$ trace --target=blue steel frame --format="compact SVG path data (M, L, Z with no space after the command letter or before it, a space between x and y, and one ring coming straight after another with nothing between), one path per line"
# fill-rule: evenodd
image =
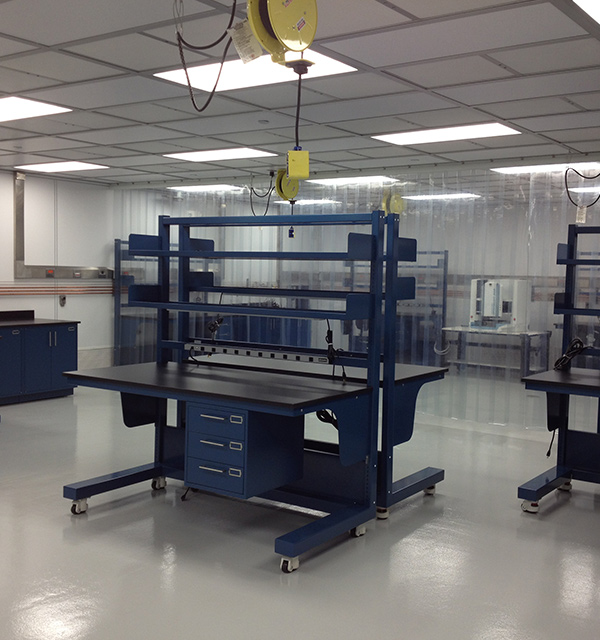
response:
M573 479L600 483L600 404L597 413L597 425L595 433L577 431L568 428L570 395L578 395L600 398L600 385L584 385L579 382L579 370L570 368L557 373L553 379L544 374L529 376L523 379L527 389L546 392L548 431L558 430L557 455L557 465L518 487L518 498L536 503L544 496ZM554 313L564 315L562 345L564 354L573 337L574 330L573 321L575 316L600 316L600 309L576 308L577 268L583 266L600 266L600 259L578 258L577 245L579 235L600 235L600 227L585 227L569 224L567 242L557 245L557 264L566 265L565 290L555 296ZM586 355L600 355L600 349L586 349Z
M367 353L344 354L336 363L366 369L365 393L299 411L278 410L268 406L249 406L231 399L226 402L228 406L284 416L301 415L324 407L333 411L339 423L339 446L305 440L304 464L305 476L298 482L266 493L261 497L326 512L326 516L276 539L275 552L293 558L373 519L377 506L387 507L443 479L443 470L429 468L393 483L393 447L409 440L412 434L417 393L425 382L442 378L445 370L413 366L420 371L396 380L396 301L414 297L415 279L398 277L398 261L416 260L416 241L399 237L399 216L376 211L369 214L349 214L322 216L294 216L211 218L181 218L159 217L159 236L130 235L129 254L133 256L155 256L158 261L159 285L132 285L129 289L129 305L157 309L157 363L183 362L185 345L189 342L189 311L207 311L245 315L274 315L315 319L368 319L369 325ZM328 292L299 290L268 290L269 296L346 299L346 311L298 309L276 309L230 305L188 303L190 291L203 291L260 294L264 290L214 286L209 276L191 270L192 257L243 259L366 261L370 264L369 288L367 293ZM125 382L80 380L81 384L146 396L156 414L155 459L153 463L65 486L64 497L76 500L159 476L183 479L185 448L185 403L197 399L192 395L170 389L149 389ZM190 237L191 228L203 227L245 226L291 226L368 225L371 233L349 233L347 252L327 253L215 251L212 242ZM166 398L178 400L177 429L166 425ZM172 258L178 261L177 301L170 300L170 266ZM380 387L383 391L382 453L377 450ZM172 248L171 228L178 228L178 251ZM201 402L216 405L224 401L203 396ZM177 323L170 323L170 313L177 313ZM176 336L169 336L169 326L176 326Z

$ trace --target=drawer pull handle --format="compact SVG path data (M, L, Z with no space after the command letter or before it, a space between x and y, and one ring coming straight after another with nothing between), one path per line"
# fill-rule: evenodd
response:
M242 424L243 422L243 416L230 415L230 422L234 424Z
M203 470L221 474L225 473L226 472L222 469L218 469L200 465L198 468Z
M201 417L204 418L215 420L223 421L226 419L225 418L221 416L217 416L206 414L201 414Z
M231 476L240 478L242 475L242 471L239 469L230 468L229 471L229 475Z
M20 331L18 330L12 330L12 335L19 335L20 333Z
M231 450L238 451L242 451L243 447L243 443L239 442L230 442L229 447Z
M212 446L220 447L224 447L226 445L225 444L217 442L206 440L200 440L201 443L204 444Z

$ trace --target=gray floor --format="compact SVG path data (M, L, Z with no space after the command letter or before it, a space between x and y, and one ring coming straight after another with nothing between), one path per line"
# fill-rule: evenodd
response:
M495 640L597 640L600 634L600 486L576 482L571 494L557 492L543 499L538 515L523 514L515 494L518 485L554 464L545 457L548 441L546 431L434 418L420 413L414 438L396 452L396 469L402 475L428 465L444 467L447 476L434 496L418 495L395 507L387 521L371 522L364 538L345 538L302 560L299 571L289 575L280 572L278 558L272 551L274 538L308 521L306 515L200 494L182 503L183 484L171 480L166 491L152 492L146 483L91 499L88 513L73 517L61 489L65 483L148 462L152 455L152 429L124 429L120 424L118 396L106 391L78 389L73 397L0 408L0 542L0 639L5 640L203 639L244 640L344 638Z

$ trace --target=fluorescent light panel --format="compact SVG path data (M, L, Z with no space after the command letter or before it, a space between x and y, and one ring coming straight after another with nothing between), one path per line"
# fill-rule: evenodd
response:
M340 186L356 184L385 183L390 183L399 182L395 179L384 176L362 176L358 177L345 177L326 179L315 179L307 180L306 182L329 186Z
M600 185L594 187L569 188L569 191L573 192L582 193L599 193L600 191Z
M492 171L505 174L547 173L551 172L564 171L568 168L575 169L579 171L588 170L600 171L600 163L594 162L590 162L586 163L561 163L541 165L520 166L496 168L491 169Z
M488 123L483 124L415 131L391 134L372 136L375 139L398 145L413 145L452 141L484 138L509 135L518 135L520 132L500 123Z
M170 154L165 154L165 157L194 162L208 162L230 160L264 157L275 156L277 154L244 147L239 148L232 148L211 150L187 152Z
M294 70L273 62L268 54L245 64L239 59L225 62L222 71L217 88L218 92L244 88L296 81L298 77ZM313 51L307 50L304 57L314 63L303 77L303 80L357 71L355 68ZM208 92L212 92L220 67L220 63L188 67L188 72L191 84L194 88ZM178 69L172 71L156 73L155 76L178 84L187 85L184 69ZM286 59L299 59L299 53L291 55L287 53Z
M89 163L73 161L66 162L60 162L26 165L14 167L17 169L48 173L77 171L103 169L110 168L106 166Z
M195 193L218 192L239 192L244 190L243 187L223 184L217 184L215 185L201 185L179 186L174 186L166 187L170 190L185 192Z
M576 5L577 5L591 17L600 24L600 3L596 0L573 0Z
M474 199L482 197L476 194L470 193L449 193L447 194L424 195L406 196L402 195L401 197L405 200L445 200L468 199Z
M61 113L70 112L71 109L60 107L50 104L31 100L17 97L8 97L0 99L0 122L4 122L29 118L51 115Z

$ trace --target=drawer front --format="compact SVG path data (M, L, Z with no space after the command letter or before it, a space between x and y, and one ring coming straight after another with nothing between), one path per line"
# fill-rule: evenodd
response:
M229 465L240 467L244 467L245 453L245 441L222 437L220 436L192 431L187 433L187 455L196 458L214 461Z
M225 438L229 438L241 441L245 440L247 417L247 413L243 411L237 411L226 408L220 408L208 405L201 405L193 403L187 405L187 427L189 431L215 435Z
M186 464L185 481L187 485L216 490L235 493L242 495L244 491L244 472L242 468L196 458L186 457Z

